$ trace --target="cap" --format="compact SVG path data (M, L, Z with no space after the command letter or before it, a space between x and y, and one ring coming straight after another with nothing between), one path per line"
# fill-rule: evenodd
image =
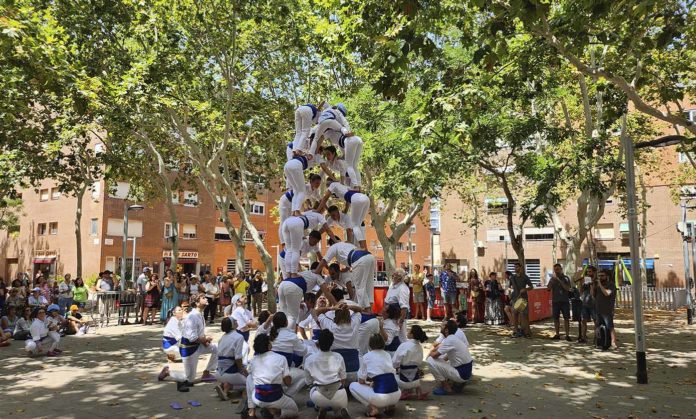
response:
M70 306L70 311L76 311L80 308L78 306L73 304L73 305Z
M237 302L243 297L243 294L237 293L239 294L235 294L231 299L231 304L232 306L236 306Z
M337 105L337 109L342 113L344 117L347 116L347 111L346 106L342 103L338 103Z
M32 292L39 292L42 290L38 287L36 287L32 289Z
M53 304L49 305L46 311L49 312L56 311L60 311L60 307L56 304Z
M104 270L102 274L109 274L107 275L113 274L113 272L109 270Z
M149 266L148 268L147 266L143 268L143 272L149 272L151 270Z

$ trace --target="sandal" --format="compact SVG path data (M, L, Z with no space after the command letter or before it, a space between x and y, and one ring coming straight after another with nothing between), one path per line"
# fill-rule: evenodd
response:
M435 388L432 392L433 395L440 396L445 396L452 395L453 393L448 391L441 387L437 387L439 388Z

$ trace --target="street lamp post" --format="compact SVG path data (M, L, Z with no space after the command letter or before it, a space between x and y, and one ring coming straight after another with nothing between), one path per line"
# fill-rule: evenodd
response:
M140 205L132 205L128 206L127 202L124 201L124 215L123 224L122 257L120 275L120 282L121 290L125 290L126 261L127 257L128 224L128 215L129 211L139 211L144 209L144 206ZM132 271L134 267L133 265ZM134 259L133 264L134 266Z
M136 249L136 242L137 238L134 236L133 238L132 236L133 246L132 263L131 276L131 280L133 285L135 285L135 276L136 274L135 269Z

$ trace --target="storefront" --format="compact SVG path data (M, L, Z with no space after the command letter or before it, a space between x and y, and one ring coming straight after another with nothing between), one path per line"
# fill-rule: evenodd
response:
M34 250L33 253L32 263L33 267L33 276L35 277L40 271L45 278L55 278L56 272L56 268L57 250Z
M198 275L199 273L197 268L198 264L198 251L190 251L180 250L178 253L176 271L185 274ZM172 257L172 250L163 250L163 261L165 270L170 268Z

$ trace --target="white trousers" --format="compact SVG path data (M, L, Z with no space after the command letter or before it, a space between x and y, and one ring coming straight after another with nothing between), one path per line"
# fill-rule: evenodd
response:
M347 167L348 176L350 176L351 186L361 186L361 175L358 167L363 147L363 140L358 136L352 136L350 137L346 137L344 143L345 147L344 152L344 156Z
M338 121L334 119L328 119L322 121L320 117L318 126L315 134L314 141L310 147L310 152L314 153L316 150L316 145L318 140L324 135L327 130L333 130L341 133L343 127ZM334 143L335 147L339 147L339 144Z
M302 105L297 108L295 112L295 127L296 133L293 142L293 150L307 150L309 145L308 141L312 125L312 119L313 113L310 107Z
M293 190L294 196L292 202L292 211L300 211L306 198L306 186L303 166L301 160L293 159L287 162L284 166L284 172L289 188Z
M405 390L409 390L416 389L420 387L420 380L415 380L410 382L402 381L399 376L398 374L396 378L398 385L400 389Z
M375 263L375 258L371 253L362 257L351 266L352 274L352 283L355 290L356 298L356 303L362 307L369 307L374 301L374 285Z
M370 201L367 195L360 193L356 193L351 198L349 214L350 224L356 241L362 241L366 240L365 231L362 226L363 223L369 211Z
M219 382L230 384L234 387L246 387L246 377L240 373L234 373L230 374L230 373L221 374L220 372L216 372L215 375Z
M287 396L293 397L301 390L305 387L306 382L306 378L304 370L294 367L290 367L290 374L292 381L290 386L283 386L284 391Z
M210 358L205 369L211 373L215 371L217 364L217 344L212 343L207 346L199 345L196 351L192 354L181 359L184 367L184 371L183 376L180 372L170 371L170 376L176 381L186 381L193 382L195 379L200 355L210 354Z
M428 357L426 361L432 374L436 381L443 382L449 380L453 382L460 383L465 383L466 381L461 378L458 371L452 366L447 362L436 358Z
M286 314L288 321L288 327L292 330L295 326L299 317L301 304L303 300L304 296L301 288L295 284L288 281L282 281L278 288L278 310Z
M280 399L274 402L269 403L257 400L255 397L255 387L251 373L246 380L247 401L249 409L258 407L265 408L276 408L281 410L281 418L297 416L299 409L293 399L285 395Z
M285 240L285 274L297 273L299 269L300 254L303 242L304 232L305 231L303 218L290 216L282 225L282 233ZM297 196L294 197L293 203L297 200Z
M163 352L167 355L171 354L172 356L173 354L176 359L181 359L180 353L179 346L177 343L177 345L173 345L171 346L167 349L162 348Z
M342 409L346 409L348 405L347 393L346 389L339 389L330 400L324 396L314 387L310 391L310 398L315 405L320 408L331 408L334 412L338 412Z
M49 332L48 336L44 339L38 342L31 339L25 341L25 350L32 355L36 355L46 351L46 352L55 350L57 347L60 340L60 335L55 332Z
M385 394L375 393L372 387L368 385L357 383L351 383L349 388L354 397L362 404L366 406L372 405L377 408L384 408L396 405L399 401L401 396L401 389L394 392Z
M280 198L278 207L279 211L279 239L281 244L285 244L285 240L283 236L282 229L283 224L286 219L289 218L292 212L292 205L284 193Z

